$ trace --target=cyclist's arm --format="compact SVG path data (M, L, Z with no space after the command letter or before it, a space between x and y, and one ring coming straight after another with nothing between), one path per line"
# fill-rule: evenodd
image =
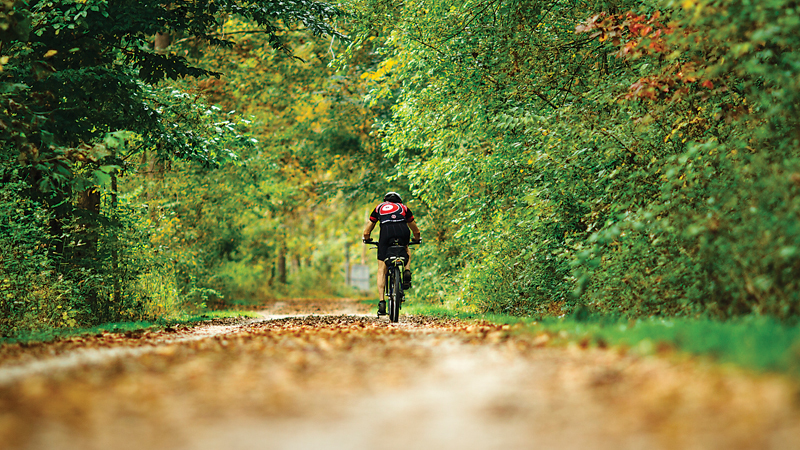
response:
M369 240L370 238L371 233L374 229L376 225L376 222L369 221L363 232L363 237L365 240Z
M421 236L420 230L417 226L415 221L408 222L408 226L411 230L413 234L413 238L417 240L419 240Z

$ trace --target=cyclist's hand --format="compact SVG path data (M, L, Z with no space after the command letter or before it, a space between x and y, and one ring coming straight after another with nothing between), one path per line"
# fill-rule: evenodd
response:
M417 238L419 239L413 239L409 242L412 244L421 244L422 241L421 238Z
M365 243L365 244L374 242L373 239L369 238L362 238L362 242Z

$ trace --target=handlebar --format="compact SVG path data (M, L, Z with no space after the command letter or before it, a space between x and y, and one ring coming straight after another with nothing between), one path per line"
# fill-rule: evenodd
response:
M362 239L362 243L372 245L378 246L378 242L373 240L374 239L365 240L367 239ZM414 245L420 245L422 241L420 240L422 239L411 239L408 244L409 246Z

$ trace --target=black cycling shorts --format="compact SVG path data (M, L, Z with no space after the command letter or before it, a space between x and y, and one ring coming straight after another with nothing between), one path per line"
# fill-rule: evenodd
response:
M380 234L378 243L377 258L382 261L386 259L389 247L392 246L395 239L399 245L404 247L403 256L407 261L409 257L407 248L411 235L410 230L406 222L399 222L397 223L386 223L380 225Z

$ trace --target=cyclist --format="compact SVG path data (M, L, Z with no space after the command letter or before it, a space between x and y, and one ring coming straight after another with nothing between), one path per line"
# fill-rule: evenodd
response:
M364 242L369 241L371 233L374 229L377 223L380 223L380 234L378 242L378 253L377 257L379 261L377 280L377 285L380 298L378 305L378 315L386 315L385 289L386 267L384 261L387 255L387 251L393 240L397 239L401 245L405 246L406 265L404 272L404 289L411 289L410 256L407 250L411 231L415 241L420 241L421 234L410 209L405 206L400 195L395 192L388 192L381 203L371 212L369 220L363 233Z

